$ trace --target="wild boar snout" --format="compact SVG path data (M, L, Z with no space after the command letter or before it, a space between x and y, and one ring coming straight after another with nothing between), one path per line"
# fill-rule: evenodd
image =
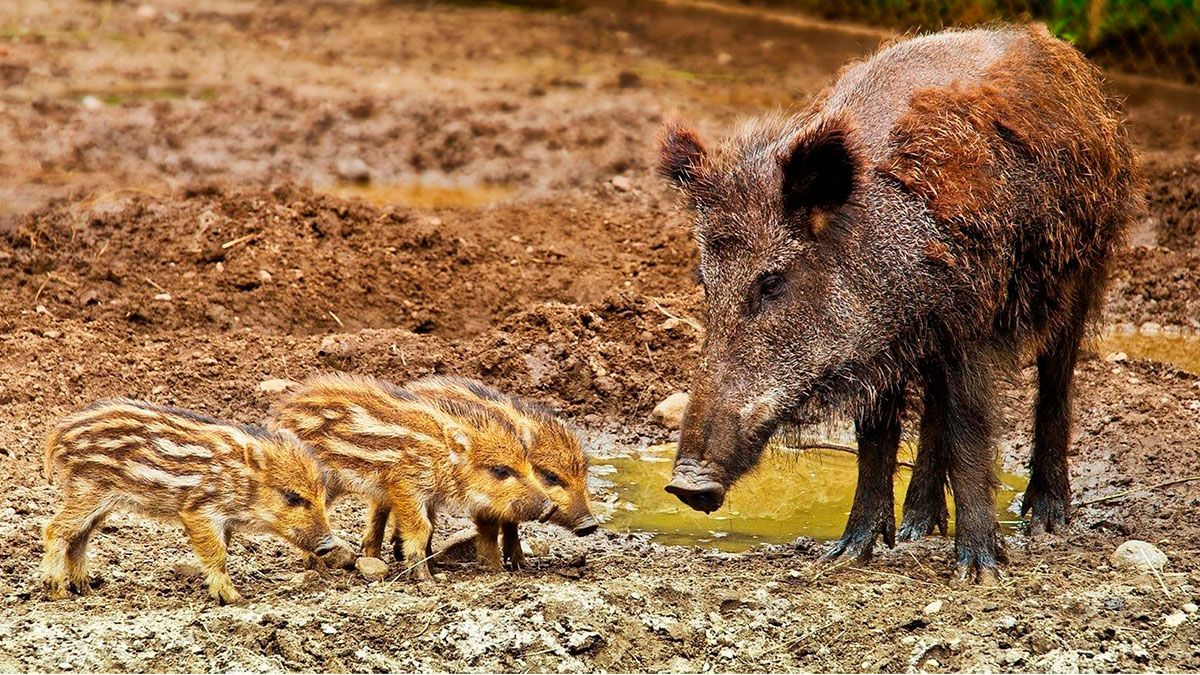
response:
M598 524L593 515L589 514L584 517L576 521L573 531L577 536L587 536L593 534L598 528Z
M724 500L726 489L714 476L711 466L690 458L681 458L676 462L672 479L664 489L674 495L693 509L709 513L720 507Z
M326 534L317 544L313 549L313 553L318 556L324 556L333 551L337 545L335 538L330 534Z

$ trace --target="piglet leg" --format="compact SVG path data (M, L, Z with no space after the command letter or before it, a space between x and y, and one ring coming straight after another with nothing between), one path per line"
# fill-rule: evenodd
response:
M226 569L227 549L225 536L207 516L197 512L185 511L180 513L180 519L196 555L205 571L210 596L222 604L241 604L243 599L234 587Z

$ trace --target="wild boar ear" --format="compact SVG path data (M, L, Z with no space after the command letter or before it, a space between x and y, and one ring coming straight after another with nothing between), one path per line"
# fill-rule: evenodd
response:
M470 440L467 434L459 427L453 427L447 430L447 437L451 445L449 460L453 464L462 464L466 462L470 447Z
M859 180L861 153L853 137L851 127L842 120L825 120L815 128L804 132L778 157L782 174L782 195L785 212L790 214L803 211L824 212L814 217L813 228L818 230L826 214L839 208L849 200Z
M262 448L256 443L252 443L244 446L244 460L246 465L251 469L255 471L263 471L266 466L266 459Z
M700 177L701 166L706 155L706 150L696 131L684 123L680 116L672 115L665 122L659 134L658 143L659 154L658 169L660 175L673 183L676 187L685 189Z

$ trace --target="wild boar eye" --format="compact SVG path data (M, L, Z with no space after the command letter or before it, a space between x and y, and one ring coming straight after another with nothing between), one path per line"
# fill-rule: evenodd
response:
M489 470L494 477L499 480L503 480L514 477L517 473L509 467L499 465L490 467Z
M556 474L548 470L538 469L539 475L543 482L550 486L559 487L565 487L565 482Z
M288 505L292 507L300 507L308 505L308 500L297 493L293 491L283 491L282 494Z
M784 283L784 276L774 273L770 273L762 276L758 281L758 289L760 301L767 301L776 298L782 294Z

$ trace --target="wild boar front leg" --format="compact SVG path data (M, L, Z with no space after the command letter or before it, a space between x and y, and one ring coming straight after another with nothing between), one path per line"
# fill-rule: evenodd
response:
M832 561L842 558L865 560L870 558L877 536L881 535L889 546L894 546L895 528L893 478L901 432L901 420L904 396L904 385L900 383L890 390L880 394L873 409L856 421L856 432L858 444L858 476L856 490L846 529L841 539L824 555L824 560Z
M390 507L385 503L377 501L372 501L370 506L367 523L363 536L362 551L364 556L380 558L383 540L391 511Z
M984 354L950 354L945 359L944 397L933 414L939 415L950 452L949 476L956 509L956 532L955 545L958 569L961 580L991 583L999 577L998 564L1005 559L994 502L994 493L996 485L992 402L995 398L990 367Z
M432 576L430 571L427 552L431 547L433 527L428 511L414 496L403 493L398 493L392 496L392 509L397 535L402 538L403 559L407 569L413 578L420 580L431 580Z
M477 559L483 567L493 570L499 570L504 567L498 542L500 531L500 525L499 521L483 518L475 520L477 532L476 543L476 555Z
M189 511L180 512L180 519L197 557L205 571L210 596L222 604L239 604L244 600L234 587L226 567L227 552L226 537L210 518L200 513Z
M46 526L44 532L44 553L41 567L42 583L50 598L56 600L68 598L69 590L82 595L91 592L86 563L86 549L92 532L103 521L108 509L102 497L89 492L70 494L62 509Z
M512 570L519 570L526 567L526 560L521 545L517 523L513 522L503 522L502 527L503 555L505 561Z

